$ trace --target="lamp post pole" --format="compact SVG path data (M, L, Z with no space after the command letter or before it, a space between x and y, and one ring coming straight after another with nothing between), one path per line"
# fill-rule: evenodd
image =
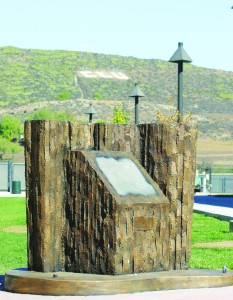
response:
M138 124L139 122L139 97L143 97L145 96L137 84L136 82L135 85L135 86L131 92L129 96L130 97L134 97L135 99L135 124Z
M90 105L85 113L86 114L90 115L89 116L89 123L92 123L92 118L94 113L95 115L96 111L91 103Z
M178 108L179 114L178 118L180 118L180 116L183 116L183 62L181 61L182 62L178 62Z
M89 123L92 123L92 115L94 114L90 113L89 114Z
M139 102L139 97L137 96L135 96L135 124L138 124L139 122L139 110L138 106Z
M178 100L177 105L178 113L178 121L179 123L182 119L183 113L183 63L188 63L192 62L191 58L190 57L184 49L183 47L183 43L181 42L178 43L178 48L171 58L170 58L169 62L177 63L178 65Z

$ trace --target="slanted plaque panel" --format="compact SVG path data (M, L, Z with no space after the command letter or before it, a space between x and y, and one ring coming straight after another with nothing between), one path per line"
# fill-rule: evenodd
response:
M126 196L131 194L133 195L152 196L159 195L158 191L148 182L143 174L135 163L131 158L123 156L123 153L120 153L120 155L114 153L114 152L110 155L108 150L108 153L96 156L96 162L98 167L105 176L108 181L113 187L120 196Z
M136 160L133 155L125 152L77 151L72 151L67 154L66 164L67 190L66 201L67 205L66 214L66 226L67 230L63 238L66 253L65 270L71 272L110 274L118 274L159 271L169 269L169 201L163 194L158 186ZM130 174L131 170L137 174ZM111 170L114 176L107 171ZM129 177L133 176L133 182Z
M28 239L28 263L29 269L40 271L61 271L65 269L65 253L61 251L62 247L59 235L67 230L64 216L67 205L65 201L65 188L67 184L65 176L64 159L68 150L98 150L127 151L132 153L155 181L170 201L169 222L169 241L170 245L169 256L169 269L187 269L189 264L192 215L196 159L196 149L197 131L196 127L190 127L183 125L152 124L128 125L99 124L81 125L75 122L45 121L25 121L25 149L26 171L27 205Z

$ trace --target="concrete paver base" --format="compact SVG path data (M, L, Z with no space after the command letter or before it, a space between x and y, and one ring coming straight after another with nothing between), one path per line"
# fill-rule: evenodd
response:
M233 285L233 272L222 273L222 271L204 270L187 270L145 273L122 275L114 275L116 276L106 275L86 274L61 272L51 273L43 273L31 271L27 271L11 270L6 273L5 278L5 290L16 293L34 294L41 295L79 295L83 296L92 295L101 295L118 294L133 293L149 291L156 291L174 289L181 289L230 286Z
M213 300L232 299L233 291L233 286L228 286L230 287L210 288L186 289L169 290L161 291L146 292L127 294L110 295L90 296L51 296L31 295L6 292L6 291L0 292L0 299L3 300L65 300L188 300L199 300L203 299L208 300Z

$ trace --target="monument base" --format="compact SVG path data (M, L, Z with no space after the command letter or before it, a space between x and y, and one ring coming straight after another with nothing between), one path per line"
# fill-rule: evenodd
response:
M50 295L97 295L118 294L135 293L149 291L153 291L175 289L204 288L211 287L221 287L233 285L233 270L223 274L222 271L218 271L198 269L193 269L189 270L181 270L157 272L143 273L123 275L102 275L64 272L46 273L30 271L11 270L6 273L4 285L6 291L25 294Z

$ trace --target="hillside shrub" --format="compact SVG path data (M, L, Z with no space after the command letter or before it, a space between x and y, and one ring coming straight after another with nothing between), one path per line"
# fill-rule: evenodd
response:
M18 140L18 136L23 133L23 127L19 118L17 118L10 116L4 116L0 122L0 134L1 136L9 141L10 141L14 138L17 138Z
M67 91L63 91L65 92L60 92L62 93L58 94L56 98L59 100L66 100L70 99L70 93Z
M168 124L172 124L176 123L185 124L189 123L192 118L192 114L190 113L189 113L186 115L181 115L179 111L176 109L171 109L168 115L164 115L160 110L156 112L156 117L159 122ZM168 100L169 105L171 105L173 104L173 100L171 96L170 97L169 95Z
M128 112L124 112L121 106L116 106L114 109L114 113L113 111L114 116L112 122L115 124L128 124L129 122L129 114Z
M101 94L96 92L93 94L93 98L96 100L100 100L101 98Z
M69 121L74 121L75 119L74 115L70 114L69 114L66 112L56 112L50 111L46 109L40 109L35 112L35 113L28 115L27 120L52 120Z
M20 144L11 142L7 139L1 136L0 137L0 153L7 154L14 154L18 153L23 152L23 150L24 148L18 145Z

